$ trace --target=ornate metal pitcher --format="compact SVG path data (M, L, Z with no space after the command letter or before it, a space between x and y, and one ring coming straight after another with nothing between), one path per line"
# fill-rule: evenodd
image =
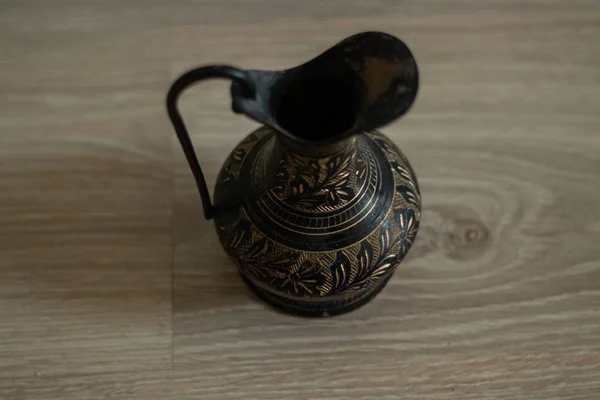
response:
M378 32L365 32L349 37L307 63L282 71L244 70L225 65L205 66L186 72L173 83L167 95L167 110L197 184L207 219L214 219L217 234L223 247L237 266L243 280L261 298L271 305L291 313L307 316L327 316L348 312L368 302L384 287L413 244L419 226L421 201L417 179L407 159L394 143L376 130L402 116L414 102L418 87L418 73L415 59L405 44L393 36ZM231 78L232 110L261 123L261 127L244 138L233 150L223 165L216 182L213 205L190 138L177 108L177 98L189 85L208 78Z

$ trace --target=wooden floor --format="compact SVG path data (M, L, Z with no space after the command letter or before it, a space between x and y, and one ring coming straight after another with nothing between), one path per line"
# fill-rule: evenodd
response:
M174 399L419 399L600 400L600 2L596 0L421 0L281 1L271 0L85 1L1 0L0 5L0 400ZM402 38L414 52L420 67L422 85L417 102L406 117L383 129L407 154L415 168L423 190L423 224L413 250L385 290L373 302L355 312L334 319L310 320L281 315L267 308L245 289L218 242L212 223L204 221L193 180L163 107L167 86L186 69L206 63L229 63L245 68L279 69L301 64L348 35L366 30L386 31ZM225 156L242 137L259 125L231 113L227 81L201 84L183 97L182 106L211 188Z

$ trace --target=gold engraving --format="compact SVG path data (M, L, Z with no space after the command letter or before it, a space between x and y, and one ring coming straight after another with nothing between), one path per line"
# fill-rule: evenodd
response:
M363 233L352 242L338 248L330 245L326 251L311 250L310 239L322 241L334 232L353 231L373 210L379 192L373 188L369 191L369 181L380 184L383 160L378 161L364 146L324 157L301 156L288 151L280 161L274 177L265 188L265 193L249 205L245 203L229 215L227 224L217 220L219 237L224 247L244 276L274 294L292 298L329 299L348 298L377 284L389 276L411 247L417 234L420 217L420 196L416 180L407 160L394 144L378 132L366 132L361 140L370 140L382 150L394 184L393 197L380 222ZM255 146L268 141L267 135L277 135L269 128L263 127L241 142L226 161L219 176L220 180L240 180L242 168L251 168L245 164L251 152L261 151ZM247 207L263 207L270 224L281 230L307 238L308 244L301 249L282 243L285 233L275 234L259 229L257 222L250 217ZM261 153L256 158L253 167L263 167L269 156ZM265 179L264 168L249 175L252 179Z

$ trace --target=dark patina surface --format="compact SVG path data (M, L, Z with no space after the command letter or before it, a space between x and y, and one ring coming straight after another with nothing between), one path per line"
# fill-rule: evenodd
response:
M167 108L193 173L203 201L205 216L214 219L220 242L235 263L243 279L261 298L277 308L300 315L315 316L335 315L355 309L370 300L383 288L413 244L418 230L421 210L420 193L415 175L407 159L394 143L376 130L405 114L414 102L418 88L418 73L414 58L404 43L391 35L378 32L365 32L347 38L307 63L282 71L241 70L231 66L210 66L194 69L181 76L173 85L167 97ZM233 110L265 125L249 135L236 146L224 163L217 180L213 206L189 136L176 107L177 98L187 86L206 78L228 78L233 80L231 89Z

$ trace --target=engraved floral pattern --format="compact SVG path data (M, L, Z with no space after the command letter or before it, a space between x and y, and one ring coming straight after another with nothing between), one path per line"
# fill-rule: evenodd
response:
M392 208L379 227L356 243L341 249L322 252L307 252L288 248L278 243L277 237L267 237L254 226L243 208L219 230L221 242L240 269L250 276L267 284L279 293L297 297L312 297L345 298L367 289L389 276L410 249L416 237L419 225L421 200L415 177L406 159L393 143L376 131L365 134L377 143L386 155L392 170L395 188ZM274 179L267 190L296 209L307 209L341 206L353 198L356 188L361 187L370 174L366 160L359 153L340 154L320 159L305 158L289 152L279 165ZM222 176L231 179L239 179L239 172L244 159L263 136L257 135L243 143L241 151L234 151L222 171Z
M399 241L400 245L399 250L401 254L405 254L412 245L417 233L418 227L418 222L415 217L414 214L405 212L404 210L396 210L395 215L395 219L400 229Z
M297 260L292 252L284 252L275 260L265 268L269 276L269 282L275 287L285 292L298 296L302 296L307 295L311 296L319 294L318 286L321 285L324 279L321 273L321 267L318 260L313 260L303 257Z
M345 152L318 161L313 158L307 158L290 152L285 160L281 161L273 182L272 192L281 200L290 205L299 206L303 209L312 209L324 204L335 207L350 201L355 195L350 176L349 165L353 157L353 153Z
M401 238L398 236L394 238L391 224L386 220L381 227L377 235L377 243L370 240L365 240L361 242L359 251L355 258L354 264L348 256L345 251L340 251L335 262L331 265L331 275L329 280L330 286L325 286L330 294L348 293L358 291L371 284L374 283L387 274L397 262L398 255L394 250L398 245Z

